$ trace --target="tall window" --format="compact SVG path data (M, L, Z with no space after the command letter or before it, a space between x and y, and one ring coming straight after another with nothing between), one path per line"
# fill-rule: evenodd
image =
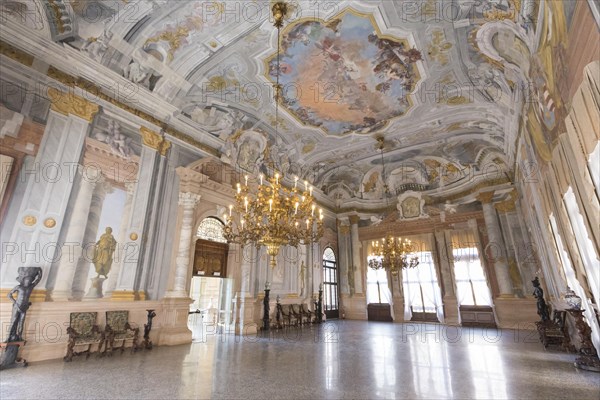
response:
M367 303L383 303L390 304L390 292L388 288L387 272L383 269L375 270L371 268L367 268L367 288L366 293L367 299ZM369 256L366 261L368 261L373 257Z
M328 247L324 250L323 257L323 285L324 307L324 311L327 318L338 318L339 316L338 278L337 264L335 254L332 249Z
M442 304L441 299L441 293L433 260L432 255L430 251L422 251L417 254L419 258L419 265L415 268L403 269L403 285L405 297L405 301L410 308L411 314L418 313L438 313L441 309ZM440 319L441 315L437 318Z
M491 295L482 264L474 235L470 232L466 231L460 232L453 232L452 241L455 282L456 280L457 297L459 305L488 306L492 306Z

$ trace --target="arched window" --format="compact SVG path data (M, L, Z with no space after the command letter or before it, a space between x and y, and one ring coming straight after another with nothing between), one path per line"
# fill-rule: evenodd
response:
M339 318L338 275L336 259L335 254L331 248L327 247L324 251L323 256L323 306L325 314L327 318Z
M206 217L200 224L198 228L197 235L199 239L222 243L227 243L223 233L224 228L224 224L218 219L214 217Z

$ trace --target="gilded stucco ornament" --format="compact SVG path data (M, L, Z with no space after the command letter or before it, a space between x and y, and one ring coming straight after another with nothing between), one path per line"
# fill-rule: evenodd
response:
M51 102L51 109L65 115L74 115L86 120L86 121L91 122L99 110L99 106L84 99L72 93L66 93L54 88L48 88L48 95Z
M157 133L143 126L139 128L143 139L143 144L158 151L164 157L171 145L171 143L163 137Z
M22 221L24 225L28 226L32 226L36 224L37 223L37 219L35 216L29 215L27 215L23 217Z
M46 218L44 221L44 225L45 227L50 229L55 227L56 225L56 220L53 218Z

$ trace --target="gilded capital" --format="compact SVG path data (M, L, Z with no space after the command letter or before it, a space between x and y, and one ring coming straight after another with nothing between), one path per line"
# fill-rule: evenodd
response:
M506 212L511 212L516 210L516 204L517 194L516 190L512 189L514 190L509 193L509 198L501 202L495 204L494 206L499 212L508 213Z
M489 192L484 192L478 193L480 194L476 196L476 199L482 203L485 204L491 203L494 196L494 191L487 191Z
M140 133L142 136L144 145L152 148L158 151L160 150L163 142L163 137L157 133L143 126L140 129Z
M89 122L90 123L99 110L99 106L83 98L72 93L66 93L54 88L48 88L48 95L51 102L51 109L64 115L75 115Z
M171 146L171 142L165 139L164 138L162 142L160 145L158 150L162 156L166 156L166 154L168 150Z
M358 224L359 220L360 222L360 217L357 215L351 215L348 217L351 225Z

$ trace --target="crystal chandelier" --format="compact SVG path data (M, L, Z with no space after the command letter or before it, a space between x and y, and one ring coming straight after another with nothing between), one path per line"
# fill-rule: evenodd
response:
M386 238L382 238L381 241L372 241L372 251L368 262L368 266L373 269L385 269L390 271L393 276L398 275L399 271L404 268L415 268L419 263L418 257L412 253L414 248L410 240L406 239L402 240L400 237L396 238L389 233Z
M323 212L321 208L318 209L313 197L313 187L305 180L303 190L299 189L298 176L294 178L293 188L289 189L283 185L283 175L274 171L273 177L266 177L260 173L258 184L249 183L248 174L244 179L244 183L237 183L237 191L235 197L235 205L229 205L229 216L225 215L225 224L224 235L229 243L237 243L243 246L253 244L258 247L265 246L270 257L270 267L276 267L276 257L281 246L291 246L296 247L301 244L310 244L318 241L323 235ZM281 88L279 81L280 30L287 11L287 5L281 1L273 5L274 24L277 28L278 45L277 50L277 80L274 87L276 106L275 129L278 136L278 110Z

